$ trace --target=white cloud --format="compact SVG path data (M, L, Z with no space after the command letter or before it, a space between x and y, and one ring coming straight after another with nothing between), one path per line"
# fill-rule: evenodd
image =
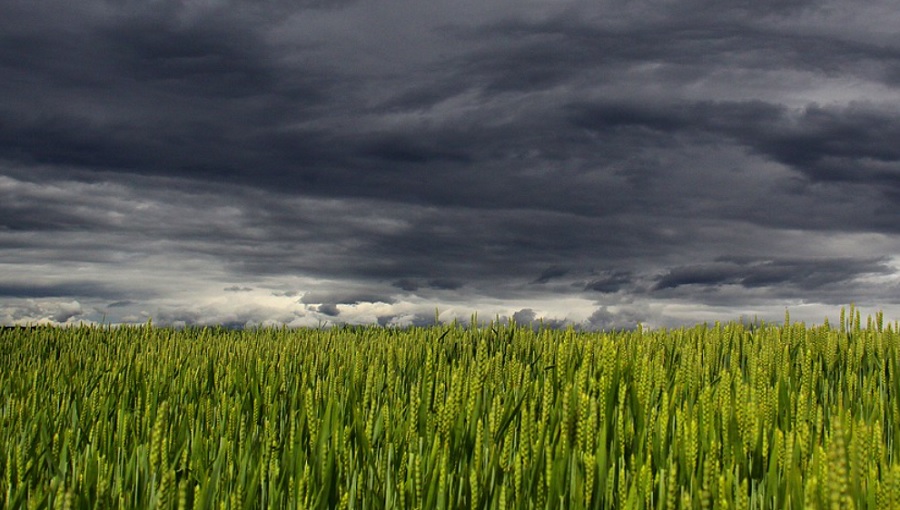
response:
M0 302L0 324L7 325L41 325L45 324L60 325L67 325L92 322L84 317L84 311L81 303L75 300L55 300L44 299L40 300L16 300L6 303Z

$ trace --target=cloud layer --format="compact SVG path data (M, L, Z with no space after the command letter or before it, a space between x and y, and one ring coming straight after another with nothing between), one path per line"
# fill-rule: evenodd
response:
M788 306L795 317L817 322L848 302L900 316L898 275L900 167L900 48L894 36L900 15L891 2L738 1L526 2L338 1L268 2L192 1L5 2L0 7L0 198L0 322L126 322L318 325L340 323L423 324L436 320L502 317L592 328L663 326L744 316L778 320Z

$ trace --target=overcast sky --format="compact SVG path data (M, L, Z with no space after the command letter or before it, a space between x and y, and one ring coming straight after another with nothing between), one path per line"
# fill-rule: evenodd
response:
M794 318L819 323L849 303L900 319L900 12L894 0L590 0L254 0L5 0L0 3L0 323L153 321L162 324L427 324L439 311L441 320L506 317L590 328L658 327L743 317L780 321L787 307Z

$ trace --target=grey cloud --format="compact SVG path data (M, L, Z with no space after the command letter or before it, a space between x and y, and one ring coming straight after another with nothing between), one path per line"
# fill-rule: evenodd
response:
M512 318L516 323L522 325L526 325L530 324L534 322L537 316L536 312L532 309L526 308L513 313Z
M149 318L156 324L181 326L202 325L222 325L232 328L254 327L266 324L289 324L305 315L303 311L293 310L288 311L277 309L273 309L260 305L237 306L227 310L204 304L185 303L178 306L159 306L150 313L143 314L137 322L144 322Z
M463 283L458 280L450 278L436 278L423 282L417 279L409 278L402 278L393 282L392 286L408 292L414 292L424 288L439 290L456 290L462 287Z
M130 77L143 85L156 85L162 90L177 91L178 95L196 96L207 99L252 97L272 87L274 77L270 75L271 67L265 46L253 32L231 23L202 23L180 24L170 17L142 15L129 18L123 23L105 27L99 31L95 44L99 47L115 51L111 65L115 66L114 71Z
M900 191L900 179L897 172L900 167L900 151L894 142L900 135L900 111L871 104L854 104L847 106L826 106L810 105L798 112L790 110L783 106L756 101L742 102L704 102L689 104L658 104L653 106L636 104L574 104L570 106L571 122L577 126L605 133L619 133L621 129L637 129L645 133L668 137L675 134L709 137L723 136L769 159L786 165L813 182L851 182L879 188L883 192L895 197Z
M395 302L394 299L388 296L371 293L364 291L347 290L345 291L314 291L305 293L301 298L300 302L306 304L326 303L351 305L365 302L372 303L374 302L391 303Z
M444 290L455 290L460 288L463 284L456 280L448 278L436 278L438 279L433 279L428 282L428 286L433 289Z
M428 327L436 325L439 323L435 316L433 314L421 313L417 313L410 318L409 317L409 322L412 326L419 327Z
M543 329L558 330L572 327L576 329L581 329L584 325L567 318L548 317L542 316L532 309L528 308L524 308L514 312L511 316L503 315L499 315L491 320L483 323L494 322L501 324L507 324L511 321L520 327L530 327L535 330Z
M37 298L77 296L105 299L115 299L129 296L128 292L113 286L93 281L73 281L56 283L34 282L26 284L18 283L0 283L0 297Z
M489 49L471 57L470 73L487 81L488 90L504 91L539 90L574 81L586 75L595 77L601 82L615 80L614 73L623 73L640 64L654 64L674 72L664 76L675 83L696 79L714 69L803 69L833 75L839 73L871 74L871 78L890 82L899 50L888 45L871 42L864 37L849 37L845 34L795 29L788 18L779 20L775 10L756 11L742 8L733 2L720 2L713 8L706 2L696 2L704 5L694 9L678 3L678 11L656 16L645 16L645 10L623 24L590 17L555 16L537 21L505 20L482 27L471 36L495 42ZM658 5L646 8L666 13Z
M463 151L444 148L439 144L433 144L423 143L422 137L413 135L399 136L391 136L364 142L359 152L360 156L397 164L409 163L414 164L425 164L443 160L459 162L466 162L470 160Z
M556 266L551 266L544 270L532 283L539 284L546 283L552 279L559 278L568 274L569 270L565 268Z
M316 309L319 313L333 317L336 317L340 315L340 311L335 303L327 303L319 305Z
M686 285L714 286L727 285L739 285L746 288L787 285L810 291L829 285L836 285L861 276L875 274L890 274L892 270L880 259L773 260L751 261L740 259L728 260L727 258L715 263L678 267L659 277L655 286L655 290L671 289Z
M28 50L15 52L15 65L23 79L8 83L5 97L19 100L0 101L0 155L19 160L71 165L122 172L148 172L205 178L212 176L239 178L254 161L281 147L282 158L302 157L302 138L293 136L290 150L279 142L271 118L301 120L303 110L321 97L317 71L280 68L253 23L221 17L221 11L198 23L180 23L177 10L162 9L107 19L86 36L63 40L66 31L34 25L53 21L28 20L35 32L27 36L47 43L43 46L22 42ZM39 101L50 102L39 115L25 105ZM72 13L74 23L89 15L86 11ZM82 104L77 107L64 103L67 96ZM236 120L250 130L234 130ZM79 95L71 94L73 85L79 87ZM259 138L266 130L271 141ZM41 90L45 99L31 96Z
M420 284L416 280L412 279L405 278L396 281L392 284L393 286L408 292L412 292L418 290Z
M621 327L638 316L660 323L676 320L651 306L704 306L730 313L774 299L824 303L896 300L892 260L876 256L896 252L900 113L896 106L900 49L889 37L894 9L889 2L738 1L634 2L438 5L404 3L385 9L354 1L175 2L113 4L97 0L60 2L0 4L0 116L0 271L23 276L0 287L0 307L22 298L79 301L84 316L98 313L190 323L256 324L271 320L297 324L341 308L340 321L377 320L385 324L426 323L433 303L461 316L482 305L499 314L550 309L549 300L576 299L573 319L545 316L547 323ZM187 299L190 288L210 295L209 305Z
M249 292L253 290L253 288L252 287L240 286L231 286L223 289L224 291L229 292Z
M0 324L33 324L46 322L62 324L76 322L84 318L84 309L79 301L28 300L24 301L17 301L10 304L0 303Z
M739 0L728 2L717 2L713 0L695 0L681 6L686 9L690 9L696 15L712 17L728 12L741 16L774 15L772 14L785 15L804 10L821 8L821 3L814 0L764 0L760 1L748 0ZM674 6L669 3L669 8L674 10Z
M225 179L283 191L296 190L322 196L376 196L392 200L485 207L531 206L546 209L570 209L582 214L596 214L598 207L614 207L613 199L588 205L600 185L572 186L563 178L523 176L512 157L536 149L543 156L523 160L525 169L549 160L573 158L588 150L590 140L568 127L558 113L538 105L516 113L521 129L511 124L499 129L487 127L478 114L455 120L385 127L358 112L340 113L362 119L338 131L328 127L336 120L324 114L336 108L328 91L340 74L320 78L323 68L305 73L276 60L254 25L243 26L222 18L217 24L180 26L164 15L148 19L127 19L124 24L105 27L93 45L115 52L118 65L146 68L137 94L167 89L171 75L197 88L178 87L178 94L170 93L172 103L111 125L93 122L68 114L37 121L17 112L0 132L7 132L9 156L26 154L30 159L128 172L171 173L196 179ZM536 46L522 50L560 68L544 71L559 81L590 71L581 62L640 62L670 50L670 41L643 28L628 33L634 39L622 41L622 33L565 19L553 19L543 24L506 23L484 29L485 42L498 34ZM716 123L727 118L732 132L745 123L742 112L722 111L713 119L699 119L693 110L665 104L640 109L612 102L602 111L579 114L600 116L607 135L612 137L605 147L621 146L622 155L596 156L598 165L612 163L653 140L635 141L619 128L638 127L664 132L721 129ZM766 141L760 133L746 133L746 143L787 160L791 155L780 154L778 141ZM573 41L597 41L591 54L578 56L571 63L558 57L584 45L571 45ZM510 63L507 72L532 72L541 66L521 66L502 49L496 58ZM229 93L254 95L247 102L206 89L210 83L224 83ZM479 55L464 54L451 70L466 70L466 60L481 62ZM677 39L707 41L703 33L685 29ZM180 103L195 92L205 99L186 109ZM598 122L582 118L571 127L598 129ZM426 163L440 165L427 179L418 178ZM489 59L483 61L483 72L497 72L501 68ZM475 166L488 166L494 178L484 179ZM731 27L718 27L724 41L735 32ZM772 115L764 115L752 124L764 128ZM139 111L140 97L122 99ZM546 37L556 53L543 57ZM515 183L516 193L502 193L506 183ZM540 88L526 76L524 89ZM233 131L235 121L247 127L243 132ZM457 72L454 78L466 81L467 72ZM116 77L122 70L100 69ZM297 81L296 76L310 74L313 78ZM174 44L183 37L191 44ZM310 106L297 106L300 97Z
M567 319L549 318L545 318L541 317L538 322L533 324L533 327L538 328L543 328L553 330L560 330L565 329L571 326L579 330L580 326Z
M636 329L637 325L646 321L646 317L634 310L623 310L616 313L612 312L608 307L604 306L596 309L586 321L584 326L589 330L599 330L603 331L618 330L632 330Z
M895 141L900 135L900 110L892 111L872 105L852 105L845 108L811 106L807 108L794 122L783 122L770 127L767 135L763 125L758 125L748 141L755 149L797 169L811 179L818 181L852 181L873 184L878 183L890 186L896 191L900 183L897 172L900 167L900 152Z
M628 285L632 283L633 277L631 273L623 271L602 272L598 277L593 279L584 286L584 290L593 291L603 293L614 293L624 288Z
M714 265L691 266L672 269L666 274L659 278L655 286L655 290L661 290L669 288L673 288L685 285L719 285L740 283L743 272L740 267L722 264Z
M714 101L676 102L658 100L652 103L624 102L610 102L600 101L567 104L570 122L577 127L613 134L623 129L638 129L643 134L654 133L669 135L683 130L686 134L705 133L734 134L741 141L758 137L763 125L786 124L789 111L783 106L756 100L748 101Z

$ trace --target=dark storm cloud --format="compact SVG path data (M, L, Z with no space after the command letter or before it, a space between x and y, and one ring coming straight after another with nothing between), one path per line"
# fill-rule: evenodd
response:
M584 286L584 290L589 291L593 291L603 293L614 293L624 288L633 282L633 276L631 273L622 271L614 271L610 272L606 272L593 279Z
M571 104L573 125L607 134L630 130L638 130L650 136L723 136L769 159L784 164L812 181L864 183L869 186L880 186L883 191L900 192L900 150L896 142L900 134L900 109L888 109L870 104L858 103L847 106L808 106L799 111L792 111L785 107L759 101L741 102L704 102L689 104Z
M412 279L401 279L392 283L393 286L402 290L410 292L416 291L420 286L420 285L416 280Z
M342 0L122 3L92 1L0 4L0 273L23 275L0 290L2 298L84 299L84 313L103 308L180 323L294 321L310 311L348 321L356 314L386 324L427 324L432 303L466 306L509 301L493 314L589 327L625 327L640 320L668 321L652 303L720 303L731 312L752 300L806 298L813 303L840 301L839 284L873 300L889 300L900 196L900 48L890 36L897 21L893 4L801 1L573 2L496 5L492 2L376 4ZM5 315L0 302L0 318L66 316L76 308L65 304L19 306ZM582 299L577 319L550 316L551 299ZM196 303L186 296L192 286L229 305Z
M448 278L437 278L424 282L415 279L407 278L403 278L392 283L391 285L396 288L409 292L414 292L422 288L438 290L456 290L463 286L463 283L457 280Z
M428 286L433 289L444 290L455 290L460 288L463 284L456 280L448 278L438 278L429 281Z
M833 75L843 73L859 74L890 84L894 84L900 48L848 34L810 30L790 30L778 22L811 6L805 14L815 15L821 13L815 2L784 3L785 9L774 9L767 6L739 6L737 2L710 2L702 1L645 7L658 10L659 16L643 16L638 7L633 18L617 24L612 17L587 19L565 14L537 21L507 20L481 27L469 37L492 41L491 45L469 61L470 80L483 79L491 91L531 91L549 88L588 75L595 75L602 80L614 80L613 72L626 72L631 64L642 63L673 65L671 74L665 75L673 84L705 75L713 69L801 69ZM701 5L693 9L688 5L692 3Z
M687 285L707 286L738 285L748 288L775 286L787 286L812 291L824 286L841 284L861 276L890 274L892 270L882 259L779 260L756 261L737 258L730 260L725 258L713 263L687 266L674 268L657 280L654 290L671 289Z
M11 103L0 127L0 153L12 158L128 172L146 172L204 179L225 179L283 190L297 190L324 195L358 195L430 203L452 203L483 207L499 207L528 203L557 208L561 195L575 191L560 181L521 178L507 168L509 153L526 152L532 140L544 137L541 153L565 159L572 151L559 143L569 144L546 111L523 112L519 126L487 127L479 115L425 127L413 124L399 127L370 126L365 118L351 124L341 120L341 130L326 128L334 115L345 116L333 89L342 74L317 67L288 67L273 58L255 27L220 17L209 23L178 24L171 16L127 17L123 22L101 27L89 37L77 39L75 60L91 60L93 53L110 57L93 68L98 81L110 77L104 88L113 90L112 100L100 101L98 85L78 96L98 114L57 107L53 115L39 115ZM517 183L517 193L503 193L505 181ZM493 166L489 180L476 170L481 165ZM319 128L292 127L321 120ZM450 78L467 80L463 63L459 74ZM309 53L314 61L315 50L300 49L300 55ZM419 175L427 170L433 175L425 181ZM466 193L449 192L466 188Z
M75 281L55 284L40 282L25 284L0 283L0 297L35 298L58 297L66 297L74 295L111 300L125 297L130 295L127 291L108 285L92 281Z
M406 163L425 164L445 160L465 162L469 159L463 152L455 152L442 148L440 143L429 144L425 141L420 140L413 136L394 136L381 139L377 139L370 142L364 142L359 151L359 155L364 158L372 158L390 163L401 164Z
M191 23L178 22L175 6L151 15L142 11L100 24L68 45L58 40L19 63L18 69L43 69L36 61L51 62L42 74L79 73L92 83L76 96L83 108L54 107L39 115L19 102L3 104L9 113L0 117L0 152L9 158L127 172L148 172L200 179L221 179L274 189L330 196L365 196L404 201L484 207L533 207L595 214L597 205L585 207L596 187L574 187L568 179L526 176L521 171L551 161L577 158L597 144L571 128L599 127L587 117L600 117L611 147L619 146L627 153L595 152L596 164L612 163L655 139L635 141L630 134L609 131L628 126L667 132L723 131L779 161L801 164L800 171L824 174L847 159L873 157L851 139L847 149L818 154L818 164L809 155L835 138L809 140L802 127L775 137L764 136L779 105L686 105L658 100L637 109L618 102L578 113L574 126L567 127L564 117L542 105L517 111L516 122L492 128L480 114L418 126L416 121L388 127L366 113L356 94L342 97L339 92L352 84L353 70L321 63L321 45L291 47L300 64L287 64L263 36L266 20L221 15ZM601 71L616 72L637 63L663 60L689 69L697 77L773 36L738 20L722 26L705 19L675 18L647 26L617 27L594 26L566 16L530 23L507 21L483 27L470 38L489 48L455 56L440 76L458 85L453 91L475 88L487 100L506 89L534 91ZM847 61L854 52L815 45L798 36L798 40L778 43L787 48L813 48L822 59L780 51L759 52L799 61L821 62L825 57ZM51 94L70 88L55 80L31 84ZM71 70L68 61L94 61L96 65ZM7 97L26 95L21 87L14 86ZM753 121L746 133L736 133L746 119ZM747 17L748 6L728 8ZM574 103L572 110L584 110L585 103ZM399 111L414 111L415 101ZM534 153L517 162L515 156ZM874 54L879 61L892 56ZM889 141L892 130L882 134Z
M546 283L552 279L557 278L564 276L568 274L569 270L561 267L553 266L544 270L532 283L539 284Z
M160 91L209 100L253 97L272 88L275 79L268 64L269 57L257 37L238 26L195 24L180 27L167 18L142 16L129 18L123 23L102 28L97 35L97 46L115 50L111 64L117 74L128 77L138 83L154 86Z
M765 130L763 125L755 125L755 130L746 136L747 143L759 151L798 170L813 181L847 181L890 186L896 192L900 182L900 150L896 142L900 134L900 110L891 111L869 105L852 105L845 108L811 106L806 109L792 122L783 121Z
M315 148L303 148L311 136L278 134L279 120L304 118L302 112L321 99L320 73L312 68L288 69L277 65L252 21L220 16L185 24L177 19L178 9L171 3L158 10L138 10L97 22L86 12L71 13L81 32L65 29L65 22L53 16L27 19L34 32L15 37L18 45L0 56L0 64L16 73L4 86L6 101L0 100L0 156L19 160L70 165L121 172L146 172L198 178L225 177L244 180L260 160L281 163L317 157Z
M438 215L426 214L401 232L384 235L360 235L357 239L365 243L360 252L369 256L372 262L350 269L361 277L391 281L394 288L412 292L424 289L449 290L464 288L463 283L476 288L493 286L496 280L519 281L527 274L545 274L548 259L559 259L585 264L585 250L610 258L624 257L629 249L640 249L641 238L651 239L653 229L646 226L615 225L610 221L535 211L494 212L490 214L447 208ZM545 280L559 279L567 273L553 271ZM445 278L442 274L453 274L454 278Z

